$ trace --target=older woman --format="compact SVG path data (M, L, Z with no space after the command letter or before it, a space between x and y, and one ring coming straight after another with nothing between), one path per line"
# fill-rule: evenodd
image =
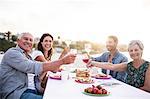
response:
M126 83L133 86L149 92L150 92L150 64L149 62L144 60L143 58L142 60L143 49L144 47L141 41L137 40L132 40L134 41L131 41L128 47L128 51L130 55L130 57L134 60L128 63L115 64L100 62L90 61L88 62L87 67L95 66L100 68L112 70L117 71L125 71L127 72Z

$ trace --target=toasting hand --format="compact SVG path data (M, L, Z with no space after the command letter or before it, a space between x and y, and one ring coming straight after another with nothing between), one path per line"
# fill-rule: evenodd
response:
M93 59L89 59L86 66L87 66L87 68L95 67L94 66L94 61L91 60Z
M68 64L73 63L76 57L76 55L74 54L68 54L66 55L62 58L61 58L63 62L63 64Z

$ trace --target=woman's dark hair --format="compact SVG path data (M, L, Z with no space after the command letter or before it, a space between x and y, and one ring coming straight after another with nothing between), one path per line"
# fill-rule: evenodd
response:
M37 49L40 50L44 55L44 50L42 46L41 42L43 42L44 38L48 36L52 38L53 41L53 36L48 33L44 33L40 39L39 44L38 42ZM45 57L46 60L51 60L52 52L53 52L53 48L51 48L48 52L48 57Z

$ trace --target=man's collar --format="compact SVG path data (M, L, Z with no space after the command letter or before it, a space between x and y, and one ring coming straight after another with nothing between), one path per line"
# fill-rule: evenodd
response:
M117 58L119 51L117 49L113 57L113 58ZM110 51L109 53L109 57L111 55Z
M18 48L23 54L25 52L21 47L17 45L16 48Z
M19 46L17 44L16 49L17 47L20 51L20 52L24 53L27 58L32 60L32 57L24 50Z

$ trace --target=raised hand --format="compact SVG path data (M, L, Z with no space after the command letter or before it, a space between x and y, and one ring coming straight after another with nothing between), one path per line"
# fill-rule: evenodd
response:
M86 68L89 68L94 67L92 59L89 59L86 66L88 67Z
M74 54L68 54L62 58L63 64L68 64L73 63L76 57L76 55Z
M63 57L68 53L69 53L70 49L71 48L65 47L60 56L59 59Z

